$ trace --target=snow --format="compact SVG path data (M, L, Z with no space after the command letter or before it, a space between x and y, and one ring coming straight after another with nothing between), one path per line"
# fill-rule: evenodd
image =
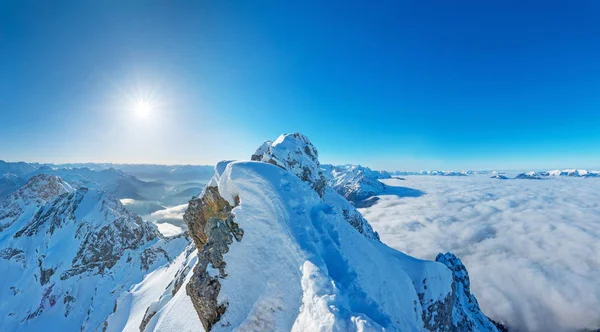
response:
M461 258L469 270L472 288L478 299L483 311L495 320L502 321L519 331L571 331L584 328L598 329L600 320L600 279L597 274L600 269L600 202L600 178L557 177L543 181L496 180L483 176L454 177L439 177L407 176L405 181L391 179L382 181L388 186L397 188L408 187L424 191L425 195L418 197L403 197L395 195L381 195L375 205L359 210L379 233L383 242L397 249L420 258L430 259L440 252L451 251Z
M391 178L390 174L386 172L374 171L367 167L356 165L342 165L338 166L326 165L320 165L327 180L327 184L337 192L351 201L358 202L375 195L382 194L386 187L378 179Z
M17 255L3 255L0 259L0 268L4 271L0 282L0 327L12 331L34 331L45 330L50 326L58 330L98 330L112 311L117 297L132 285L141 281L146 274L162 266L179 254L189 242L184 237L161 239L154 228L126 210L117 199L96 190L80 189L76 191L57 177L44 175L34 177L4 203L0 223L8 226L0 232L0 252L7 253L13 250ZM155 258L142 259L153 253L157 253ZM148 271L141 267L147 263Z
M128 292L122 294L117 301L117 310L108 317L107 322L107 332L126 331L136 332L140 331L140 325L148 307L152 305L158 306L158 300L167 289L171 291L170 285L175 278L177 272L184 267L195 263L195 257L187 251L183 251L172 263L162 266L145 276L142 282L133 286ZM183 286L179 291L185 293L185 289ZM196 252L192 251L193 255Z
M216 165L217 173L212 183L216 184L222 197L234 204L234 197L239 197L241 203L233 209L235 220L244 231L243 240L230 245L229 252L225 254L227 277L220 280L219 302L228 303L227 310L213 330L294 330L386 330L423 331L422 310L418 294L422 292L425 300L444 300L452 291L452 274L446 266L438 262L418 260L388 247L379 241L367 238L356 230L308 185L292 174L276 166L258 162L227 162ZM176 311L160 316L162 321L175 321ZM424 277L429 287L424 289Z

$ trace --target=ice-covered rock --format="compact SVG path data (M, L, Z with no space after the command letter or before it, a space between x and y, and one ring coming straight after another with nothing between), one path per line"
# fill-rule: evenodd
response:
M475 296L471 293L469 276L467 271L461 260L451 253L440 254L436 257L436 261L445 264L452 272L453 284L452 305L452 309L449 313L457 323L455 326L458 331L491 331L496 328L495 324L484 315L481 311Z
M309 183L314 190L321 196L325 195L326 180L320 167L318 156L318 152L307 137L299 133L285 134L280 136L274 141L267 141L262 144L250 158L254 161L260 161L272 164L280 167L299 177L305 182Z

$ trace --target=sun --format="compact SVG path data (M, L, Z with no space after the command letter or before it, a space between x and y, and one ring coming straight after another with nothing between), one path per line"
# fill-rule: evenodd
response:
M143 100L140 100L135 103L134 108L135 115L141 118L148 119L151 115L153 108L152 104L147 101Z

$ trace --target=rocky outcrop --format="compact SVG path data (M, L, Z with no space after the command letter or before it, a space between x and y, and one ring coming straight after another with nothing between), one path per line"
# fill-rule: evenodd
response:
M496 331L497 327L490 319L483 314L475 297L471 292L469 276L465 266L459 258L450 253L440 254L436 257L436 261L442 263L448 267L452 272L453 283L452 284L452 293L448 299L449 305L442 305L437 314L443 317L448 316L453 317L452 330L461 331Z
M37 212L40 207L50 202L61 195L69 193L75 190L60 178L56 176L41 174L33 177L20 188L9 196L0 205L0 232L10 227L20 218L24 220L31 218L33 214Z
M233 240L241 241L244 233L234 220L234 216L230 211L234 208L224 199L220 195L217 187L207 187L201 197L191 200L185 213L184 218L198 251L198 262L193 271L193 275L186 287L186 292L190 297L204 327L208 331L217 323L227 307L227 303L218 303L217 298L221 288L220 279L227 277L225 261L223 255L228 252ZM217 269L218 273L211 275L208 268Z
M307 137L299 133L281 135L274 142L268 141L264 142L256 151L252 156L250 160L266 162L280 167L297 176L303 181L307 183L323 198L326 186L326 180L320 167L317 150Z

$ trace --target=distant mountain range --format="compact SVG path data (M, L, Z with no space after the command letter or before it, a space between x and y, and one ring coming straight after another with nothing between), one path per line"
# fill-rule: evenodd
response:
M499 172L497 171L449 171L429 170L427 171L395 171L390 173L391 175L398 176L420 175L439 176L461 176L493 174L496 179L498 174L502 175L508 171ZM562 170L538 171L519 173L520 178L525 178L529 175L534 174L534 176L559 176L582 177L600 177L600 171L595 170L575 169L566 169Z
M214 166L199 166L185 165L177 166L155 165L103 164L90 163L78 164L47 164L16 162L6 162L0 160L0 201L16 190L29 179L37 175L42 174L57 176L76 188L82 188L95 189L109 193L117 198L124 199L132 199L140 201L152 201L169 206L184 203L192 197L200 192L203 186L212 176Z
M539 180L546 177L570 177L589 178L593 178L600 177L600 171L591 171L580 169L568 169L566 170L553 170L549 171L539 172L532 171L518 174L514 179L530 179Z

